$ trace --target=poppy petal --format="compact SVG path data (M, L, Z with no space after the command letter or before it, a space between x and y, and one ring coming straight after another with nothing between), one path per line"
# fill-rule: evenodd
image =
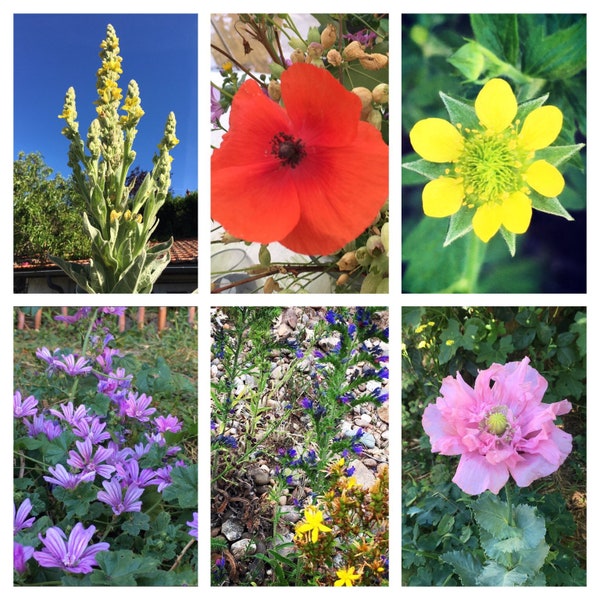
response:
M498 231L502 222L502 209L499 204L488 202L477 209L472 221L474 231L481 240L487 243Z
M456 127L446 120L438 118L427 118L417 122L411 130L409 135L414 151L427 161L437 163L452 162L458 160L463 148L463 139Z
M532 215L532 203L530 198L522 192L515 192L508 197L502 204L502 224L511 232L517 234L521 234L526 232L530 223Z
M358 97L343 86L326 70L309 64L297 63L285 70L281 77L281 90L288 116L293 124L296 135L309 145L330 146L344 146L351 143L356 136L361 110L361 103Z
M300 218L296 227L280 242L285 246L299 253L324 255L333 253L360 235L377 218L379 211L388 198L388 147L374 127L361 121L358 126L358 135L354 143L342 149L328 148L307 148L308 155L293 172L301 206Z
M259 242L264 244L281 240L297 225L300 214L300 205L295 184L288 168L275 172L260 165L248 165L250 166L224 168L212 172L211 187L212 202L210 216L234 236L247 241Z
M509 84L504 79L494 78L487 82L479 93L475 101L475 111L480 122L488 129L497 132L503 131L511 124L517 113L518 106L516 98Z
M523 126L518 136L521 146L529 150L536 150L544 148L553 143L558 136L562 127L563 119L563 115L559 108L552 106L542 106L532 111L525 119Z
M563 191L565 183L563 176L557 168L544 160L539 160L532 163L525 173L527 184L543 196L551 198L557 196Z
M440 177L429 182L425 186L422 193L423 207L425 215L432 217L446 217L455 213L459 210L465 195L462 180L448 177Z

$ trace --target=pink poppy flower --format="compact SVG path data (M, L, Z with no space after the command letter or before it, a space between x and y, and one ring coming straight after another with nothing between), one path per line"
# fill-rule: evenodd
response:
M572 436L556 426L554 422L557 416L568 413L572 407L567 399L551 404L541 403L548 383L529 363L528 357L519 362L510 362L505 365L495 364L479 373L472 389L457 372L456 379L450 376L444 379L436 402L427 406L421 422L431 441L432 451L445 455L462 455L453 481L465 492L474 495L489 490L496 495L512 476L519 487L526 487L539 478L549 475L558 469L572 450Z

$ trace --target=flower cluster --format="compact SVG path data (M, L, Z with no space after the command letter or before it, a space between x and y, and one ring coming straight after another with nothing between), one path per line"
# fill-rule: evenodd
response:
M378 472L375 483L368 489L358 485L355 478L349 475L343 458L331 463L328 467L328 488L315 504L308 505L304 510L303 518L296 527L295 543L303 559L303 571L315 584L341 586L352 586L387 585L388 571L388 471L385 467Z
M34 459L34 463L47 465L40 478L44 492L56 502L64 502L69 515L73 503L95 503L89 514L98 516L103 513L102 505L113 515L112 528L120 514L142 512L142 497L148 488L153 487L159 495L172 485L173 468L186 469L191 465L181 456L181 447L169 444L170 437L182 430L182 425L177 416L157 414L157 408L152 406L152 397L131 389L132 376L120 367L116 368L112 360L121 353L109 345L113 338L103 326L99 315L122 313L109 307L95 310L81 309L72 317L60 317L64 322L76 322L85 316L92 319L84 349L93 344L93 351L78 368L60 368L70 364L58 348L51 354L46 348L37 350L37 356L48 365L47 376L51 379L61 372L74 381L71 390L77 390L78 383L90 390L91 403L77 403L72 400L49 407L44 400L44 406L32 395L24 399L19 389L14 394L15 443L20 453L27 449L42 449L44 461ZM103 541L88 546L96 531L96 525L77 522L70 531L55 525L46 527L37 536L45 548L36 551L31 536L26 537L30 544L21 543L22 532L33 525L35 518L28 518L34 499L39 502L40 495L25 496L14 516L15 547L14 551L15 569L21 576L27 571L27 561L33 557L42 568L56 567L68 573L90 573L97 564L94 558L98 552L109 550L110 543ZM36 511L41 528L52 519L47 503L48 516L39 517L40 503ZM105 336L91 336L93 326ZM72 514L80 516L86 513L76 510ZM189 524L193 536L194 521Z
M111 292L140 293L151 291L155 280L170 261L169 251L173 240L150 247L149 239L157 224L157 212L164 203L169 190L172 155L168 154L178 142L175 133L175 117L172 112L168 115L163 138L159 145L159 154L153 157L154 168L133 194L134 184L126 185L127 174L136 157L133 145L137 132L137 126L143 115L138 84L133 80L129 83L125 99L121 107L122 91L118 84L122 72L119 40L113 27L108 24L106 37L101 43L101 66L97 72L96 118L90 124L85 145L79 131L74 88L68 88L61 117L66 123L61 133L70 141L68 165L72 168L76 190L85 202L86 208L83 219L84 229L93 241L91 262L88 266L75 265L59 257L52 257L53 261L87 293Z
M542 402L548 382L532 367L528 357L505 365L495 364L479 373L472 389L457 372L456 378L448 377L442 382L441 395L436 402L426 406L422 420L424 429L431 439L432 451L447 455L462 455L453 481L466 493L474 495L489 490L496 495L512 476L519 487L529 486L534 480L549 475L558 469L572 450L572 436L565 432L554 423L557 416L568 413L572 408L568 399L548 405Z

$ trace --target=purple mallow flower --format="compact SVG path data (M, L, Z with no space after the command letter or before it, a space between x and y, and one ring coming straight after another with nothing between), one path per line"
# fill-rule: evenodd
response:
M34 547L30 546L24 546L19 543L14 542L13 556L13 560L14 568L19 574L23 574L27 568L27 562L32 556L34 552Z
M122 401L121 408L122 413L129 417L137 419L138 421L145 422L149 421L149 416L156 412L156 408L148 408L152 401L152 397L142 393L139 397L136 393L130 391L126 398Z
M33 395L29 396L24 400L22 400L22 396L20 391L16 391L13 396L13 414L14 418L20 418L30 416L35 416L37 413L37 408L38 400Z
M358 41L362 46L367 47L372 46L373 42L377 37L377 33L369 30L365 28L357 32L343 35L342 37L350 41Z
M100 421L99 417L94 417L90 420L82 420L73 425L72 430L75 435L81 438L89 438L93 444L97 444L109 439L111 438L110 433L104 431L106 424Z
M193 520L185 523L190 527L189 535L198 539L198 512L193 512Z
M123 461L116 465L116 473L121 479L121 483L127 485L134 485L140 488L142 488L155 483L155 472L151 469L147 468L140 470L138 461L134 457L126 461Z
M87 437L84 441L75 441L79 453L73 450L69 450L69 458L67 462L71 467L81 470L81 474L96 473L104 478L109 478L115 469L114 465L100 464L107 461L113 454L112 450L99 446L96 449L95 455L91 440Z
M177 433L181 430L182 426L177 418L169 414L168 417L160 416L154 419L154 423L155 423L157 427L157 431L163 433L168 431L173 433Z
M60 425L50 420L47 420L44 414L39 414L34 416L31 423L27 418L23 418L22 421L26 428L29 437L35 437L41 433L43 433L50 440L60 436L62 432Z
M92 367L88 365L88 359L81 357L77 358L72 354L62 356L63 360L55 359L54 362L55 367L63 371L71 376L86 375L92 371Z
M29 498L25 498L17 510L15 505L13 505L13 517L14 526L13 533L15 534L19 531L29 527L35 522L35 517L27 518L32 508L31 502Z
M139 499L143 493L143 489L139 488L135 485L131 485L123 489L119 481L114 479L103 482L104 491L99 491L97 495L97 499L110 505L115 515L119 515L124 512L141 512L142 503Z
M215 88L211 86L211 121L214 125L218 120L225 112L223 108L220 103L220 92Z
M54 467L49 467L48 470L51 476L44 476L43 479L52 484L68 489L74 489L82 482L94 481L95 476L94 472L75 474L68 472L62 464L58 464Z
M65 421L72 426L87 418L87 408L83 405L79 405L75 410L72 402L68 402L67 404L60 404L61 410L50 409L49 412L60 419Z
M107 551L110 547L108 543L104 542L88 545L96 530L95 525L90 525L89 529L85 529L82 523L77 523L73 528L67 540L66 534L58 527L51 527L47 530L45 539L40 533L39 538L45 547L42 551L33 551L33 556L42 567L50 568L55 567L71 573L90 573L97 564L96 559L96 554L101 551Z

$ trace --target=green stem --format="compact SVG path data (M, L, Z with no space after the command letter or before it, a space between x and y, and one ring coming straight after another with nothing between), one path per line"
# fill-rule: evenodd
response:
M82 356L85 357L86 356L92 330L98 314L98 308L96 308L91 316L90 322L85 336L82 348ZM76 376L68 396L69 399L74 399L77 389L79 380Z
M459 279L446 288L440 291L443 293L473 293L477 292L479 275L485 259L487 244L483 242L474 234L469 236L469 241L466 252L463 270Z
M514 521L513 508L512 497L510 488L510 484L511 483L507 482L504 487L505 491L506 501L508 508L508 526L514 527L515 525Z

